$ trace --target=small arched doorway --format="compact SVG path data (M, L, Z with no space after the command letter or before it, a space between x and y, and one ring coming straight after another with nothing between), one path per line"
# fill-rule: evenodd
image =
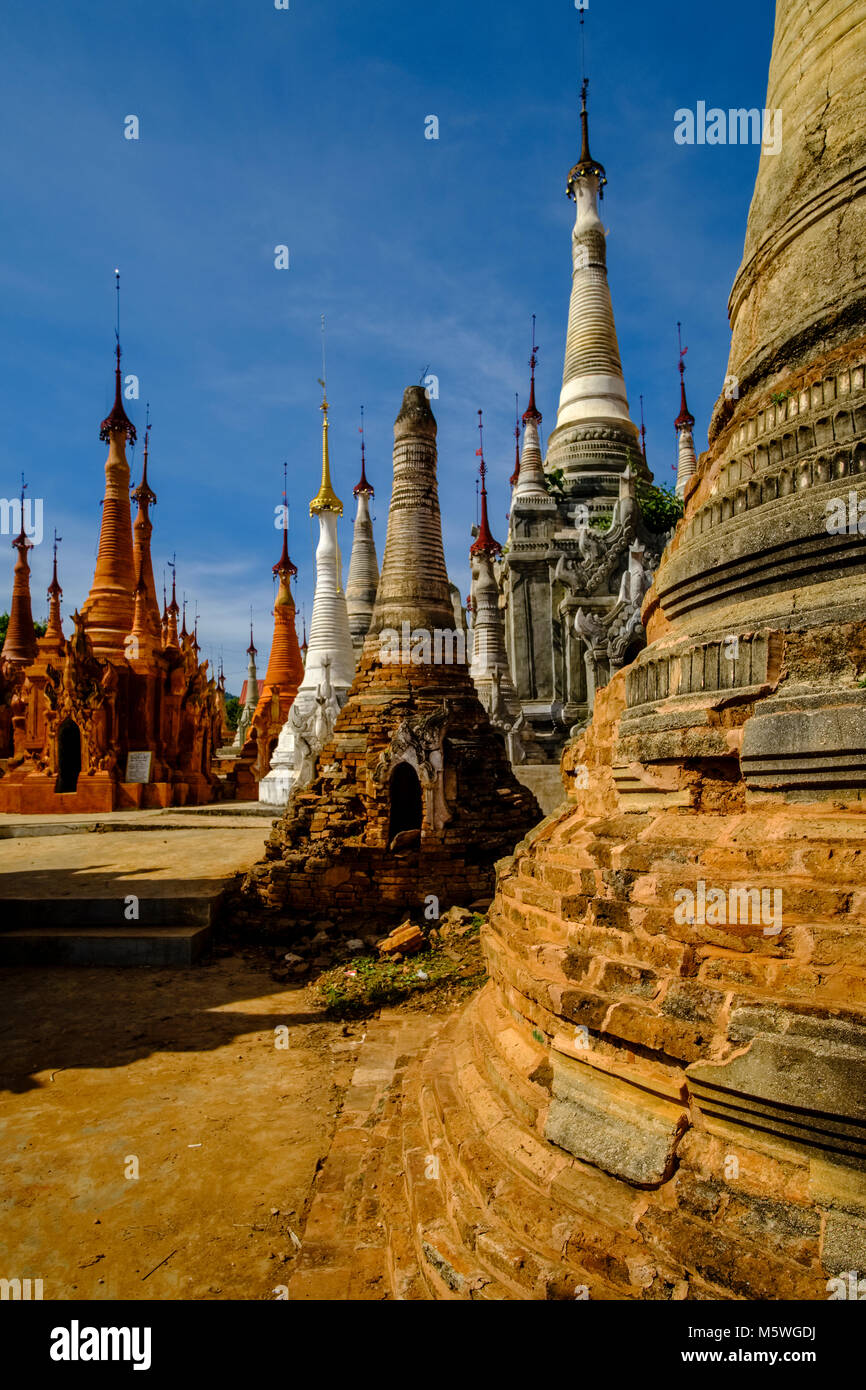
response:
M73 720L67 720L61 725L58 736L58 777L57 790L62 793L75 792L82 765L81 742L80 730Z
M390 780L390 807L388 841L393 841L394 837L406 831L421 829L423 816L421 783L415 770L408 762L401 762L395 768Z

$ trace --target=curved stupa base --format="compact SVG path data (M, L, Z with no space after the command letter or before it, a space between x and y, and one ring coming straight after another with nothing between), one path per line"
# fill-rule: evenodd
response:
M484 941L492 980L409 1074L402 1112L404 1160L415 1264L433 1298L826 1300L844 1270L862 1268L866 1242L866 1042L855 998L862 985L866 882L853 872L866 831L866 807L854 802L845 808L774 806L728 815L696 815L665 807L636 814L592 816L575 806L545 823L503 866ZM759 922L707 925L709 887L730 893L754 883L784 885L783 932L773 935L773 899ZM429 1154L438 1157L437 1181L429 1181Z

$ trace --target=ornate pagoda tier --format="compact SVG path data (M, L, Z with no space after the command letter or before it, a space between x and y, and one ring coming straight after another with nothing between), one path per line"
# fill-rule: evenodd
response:
M277 910L357 913L374 901L378 912L420 907L432 893L442 905L471 902L491 892L495 862L541 817L534 800L512 775L502 736L493 729L471 682L464 634L456 625L444 559L436 477L436 424L424 389L409 387L395 425L394 480L383 565L374 611L357 675L318 760L311 786L294 794L285 818L276 827L267 847L267 859L248 877L247 892Z
M762 156L741 269L730 302L733 345L727 374L740 382L717 406L710 447L686 487L686 512L643 606L650 645L598 695L591 726L564 754L563 773L572 803L523 844L502 868L485 938L491 981L410 1076L404 1110L404 1149L417 1263L434 1297L826 1300L829 1279L866 1266L866 736L866 546L856 516L866 485L866 282L861 254L866 198L862 54L866 38L866 3L779 1L767 107L785 111L784 154ZM425 1153L439 1154L440 1182L424 1181Z

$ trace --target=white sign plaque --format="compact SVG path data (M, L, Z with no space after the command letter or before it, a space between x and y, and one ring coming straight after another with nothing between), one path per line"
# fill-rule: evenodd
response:
M152 751L130 751L127 756L126 773L125 781L129 783L146 783L150 781L153 756Z

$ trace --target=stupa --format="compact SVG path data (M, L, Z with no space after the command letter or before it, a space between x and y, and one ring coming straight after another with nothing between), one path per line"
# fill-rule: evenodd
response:
M862 80L866 3L778 1L767 107L784 112L784 148L761 156L742 261L729 302L732 342L725 389L713 414L709 447L685 487L686 510L642 607L650 645L597 696L592 724L562 759L572 803L503 863L484 941L491 981L412 1072L403 1102L404 1152L415 1260L429 1293L442 1298L824 1300L833 1277L866 1268L866 865L866 536L866 269L866 92ZM427 1154L438 1154L439 1181L424 1180Z
M377 916L424 905L431 895L442 905L471 902L491 893L494 864L540 817L536 802L511 773L502 736L492 726L471 682L464 632L457 627L444 558L436 476L436 423L424 388L414 385L406 390L394 430L394 478L383 563L375 605L357 674L329 739L322 749L311 786L296 793L267 845L267 859L248 876L245 890L256 900L281 911L358 914L373 909Z
M359 481L352 492L357 500L357 510L354 524L353 541L346 590L346 603L353 646L356 658L360 656L372 616L379 579L379 571L369 504L374 496L374 489L367 480L365 462L365 441L362 419L361 434L361 473Z
M697 463L693 434L695 420L688 408L685 385L685 368L684 355L686 350L680 348L679 368L681 384L681 394L680 411L675 423L678 445L678 456L676 486L677 496L684 496L687 484L696 471Z
M522 715L520 725L521 761L555 770L569 734L589 721L595 696L626 658L630 661L643 641L643 631L621 608L620 588L636 541L643 547L643 568L654 570L667 536L650 532L642 518L636 482L651 481L638 429L631 420L608 280L606 233L600 205L607 182L605 168L590 152L588 84L582 90L580 158L569 173L566 191L577 207L571 239L571 289L562 380L555 425L542 456L536 377L538 354L533 323L529 401L523 416L524 447L512 477L508 543L499 578L505 610L507 651ZM581 609L588 623L574 622ZM624 648L620 640L627 627L629 636Z
M483 453L482 414L479 410L479 435L482 440L479 450L480 502L480 521L470 550L472 611L473 615L471 675L479 696L493 723L509 733L520 715L520 706L511 676L505 642L505 628L500 600L497 566L503 549L490 530L486 481L486 464Z
M273 611L274 629L266 673L246 731L246 738L243 754L251 759L251 774L259 784L269 772L271 759L303 678L304 671L296 629L296 609L291 590L291 579L297 575L297 569L289 557L287 541L287 514L284 513L283 537L281 554L273 569L279 585Z
M303 660L303 677L273 751L268 772L259 784L259 800L275 806L285 806L292 792L310 782L317 757L333 729L335 717L344 702L354 675L355 660L342 575L342 563L336 524L344 509L331 481L328 436L328 402L323 388L322 478L319 491L310 503L310 515L318 517L320 532L316 555L316 584L310 634Z

